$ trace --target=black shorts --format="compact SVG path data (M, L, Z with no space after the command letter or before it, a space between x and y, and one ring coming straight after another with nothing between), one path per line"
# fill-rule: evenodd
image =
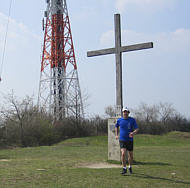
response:
M126 150L131 151L133 151L133 141L119 141L120 143L120 148L126 148Z

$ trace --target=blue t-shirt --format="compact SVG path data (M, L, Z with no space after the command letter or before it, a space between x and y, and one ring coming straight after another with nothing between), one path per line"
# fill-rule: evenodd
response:
M118 119L116 125L114 126L118 128L119 126L120 128L120 140L123 141L133 141L133 137L129 137L129 134L134 131L134 130L138 128L138 126L135 119L131 117L129 117L126 119L124 119L123 117Z

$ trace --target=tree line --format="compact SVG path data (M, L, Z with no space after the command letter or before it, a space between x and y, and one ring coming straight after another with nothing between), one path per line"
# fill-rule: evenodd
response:
M33 98L27 96L23 99L19 99L12 94L8 94L5 98L4 102L0 109L0 147L27 147L34 146L51 145L59 142L66 139L76 137L80 137L100 135L107 135L107 118L115 116L114 109L113 107L109 106L105 108L105 116L101 117L97 115L91 118L81 119L76 119L73 117L66 118L62 120L54 122L52 116L42 109L39 109L34 103ZM189 121L181 115L175 111L171 104L165 103L161 103L158 105L149 106L142 103L138 109L132 110L133 114L136 119L140 129L139 133L144 134L162 134L166 133L170 131L182 131L186 132L190 131L190 121Z
M137 123L139 126L139 133L142 134L146 134L161 135L172 131L176 131L189 132L190 130L190 120L187 120L185 117L175 110L171 103L161 103L152 105L148 105L144 103L141 103L137 109L131 109L132 116L136 119ZM108 106L107 108L106 106L105 113L106 113L108 117L115 116L115 112L113 107L112 106Z

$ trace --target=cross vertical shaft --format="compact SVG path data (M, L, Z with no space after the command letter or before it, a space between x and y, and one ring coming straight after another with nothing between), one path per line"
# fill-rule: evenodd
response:
M116 116L121 116L122 112L123 103L122 90L122 62L121 45L121 31L120 20L120 16L119 14L115 14L114 16L115 30L115 50L116 68Z

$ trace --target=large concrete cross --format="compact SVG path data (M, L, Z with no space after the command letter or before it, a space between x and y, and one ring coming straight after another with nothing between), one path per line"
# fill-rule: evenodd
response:
M121 116L122 114L123 101L122 92L122 52L126 52L140 50L144 49L153 48L153 43L151 42L138 44L126 46L121 46L121 33L120 18L120 14L116 14L114 15L115 31L115 48L111 48L93 51L88 51L87 54L88 57L104 55L111 54L115 54L116 60L116 116Z

